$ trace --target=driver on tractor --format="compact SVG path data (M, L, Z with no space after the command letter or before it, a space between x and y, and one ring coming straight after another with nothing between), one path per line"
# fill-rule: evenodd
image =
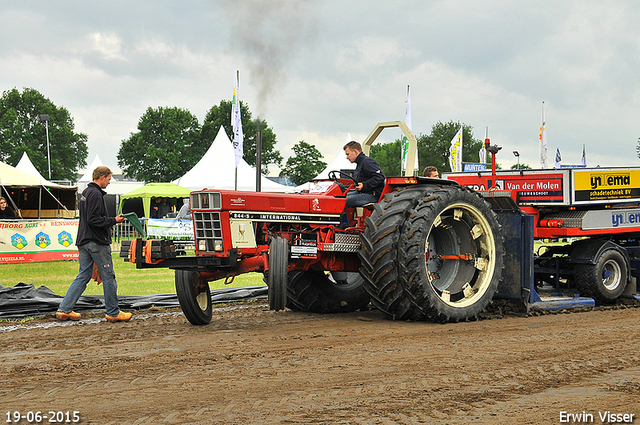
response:
M356 162L356 167L354 175L355 185L355 191L349 191L347 194L347 199L344 210L341 216L341 222L340 227L344 229L349 226L348 219L346 213L347 208L359 207L371 203L377 203L385 185L385 176L377 162L364 154L360 143L356 141L350 141L344 147L345 153L348 160L352 163Z

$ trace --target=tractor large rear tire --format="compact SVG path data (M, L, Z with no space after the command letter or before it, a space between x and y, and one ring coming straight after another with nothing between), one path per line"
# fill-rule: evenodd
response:
M369 303L369 296L364 287L364 280L358 273L336 272L326 273L322 271L308 270L310 271L295 271L290 273L287 294L287 305L290 309L318 313L342 313L365 309Z
M490 303L497 288L504 264L504 248L496 215L482 198L468 189L455 185L425 185L401 188L384 197L366 221L366 228L361 236L362 247L359 253L362 262L361 273L365 278L374 305L390 318L401 320L418 320L429 319L440 322L472 320Z
M388 318L401 320L410 319L419 320L421 315L411 304L400 283L400 273L398 262L397 248L403 225L410 211L428 192L427 188L432 186L409 186L399 188L385 195L375 207L371 215L365 219L366 228L361 235L361 248L358 254L361 260L360 274L365 278L365 287L371 298L371 303Z
M475 320L491 301L497 289L504 265L504 247L497 216L486 201L468 189L449 185L433 190L428 198L420 201L410 213L404 224L398 248L398 261L401 271L401 282L413 305L425 316L437 322L452 322Z
M208 282L201 281L199 272L184 270L175 270L175 279L176 291L179 303L187 320L194 325L204 325L210 323L212 316L212 305L210 288Z

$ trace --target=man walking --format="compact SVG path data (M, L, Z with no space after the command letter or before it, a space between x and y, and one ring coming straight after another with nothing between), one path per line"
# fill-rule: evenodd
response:
M111 227L117 223L124 221L124 215L120 214L114 218L109 217L104 199L105 189L110 183L112 173L107 166L99 166L93 172L93 180L83 192L79 204L80 217L76 240L79 254L79 273L70 286L56 313L56 318L60 320L79 320L81 315L72 310L92 276L95 264L101 276L104 294L107 321L112 322L129 321L133 314L120 311L117 296L117 286L111 253Z
M348 226L348 220L346 214L346 209L365 205L369 203L377 203L385 184L385 176L377 162L364 154L360 143L356 141L350 141L343 147L347 158L352 163L356 162L356 168L354 174L354 180L357 182L355 187L356 191L351 191L347 193L347 199L344 212L341 217L341 228Z

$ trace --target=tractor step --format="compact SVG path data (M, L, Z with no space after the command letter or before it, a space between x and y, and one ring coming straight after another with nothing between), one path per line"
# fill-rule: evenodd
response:
M322 251L341 252L357 252L360 248L360 239L359 234L337 233L335 235L335 243L325 243Z

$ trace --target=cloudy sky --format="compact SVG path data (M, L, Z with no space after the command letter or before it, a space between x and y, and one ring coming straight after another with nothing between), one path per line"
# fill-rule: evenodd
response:
M517 161L511 151L520 151L522 163L539 167L538 140L543 100L545 104L550 163L559 144L564 164L579 164L584 143L589 166L639 165L636 150L640 132L640 10L636 2L611 0L547 1L471 0L457 1L404 0L394 1L328 0L306 1L280 0L108 1L69 0L48 2L25 0L0 5L0 90L35 88L57 105L66 107L74 119L77 132L88 134L89 162L98 154L104 163L116 169L116 157L121 141L136 131L138 120L148 107L178 107L190 110L202 122L207 111L223 99L231 100L235 70L240 72L240 96L254 114L266 119L277 135L277 147L286 159L300 139L317 146L329 163L349 135L362 141L379 121L404 120L407 84L411 87L413 132L429 134L434 123L455 120L472 126L477 139L483 139L486 126L492 142L504 147L497 161L508 167ZM381 135L384 142L400 136L389 129Z

